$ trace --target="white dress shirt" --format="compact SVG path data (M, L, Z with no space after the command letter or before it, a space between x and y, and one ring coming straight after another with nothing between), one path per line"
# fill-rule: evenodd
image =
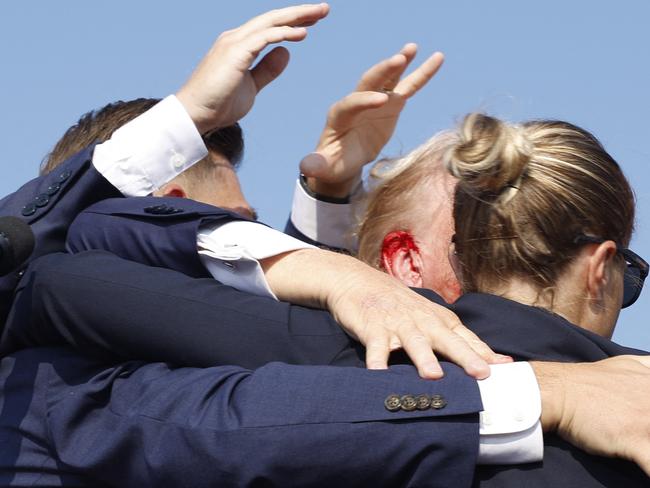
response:
M151 193L207 155L207 150L195 126L180 102L173 96L169 96L148 111L116 131L110 139L96 147L93 158L96 169L112 184L126 196L144 196ZM480 416L480 441L478 462L482 464L517 464L542 460L543 450L540 392L532 368L526 362L491 366L492 373L489 378L478 382L484 409ZM266 281L259 260L293 250L312 246L260 224L249 222L232 222L200 228L197 238L197 249L206 268L219 281L239 289L260 295L275 298ZM320 202L306 194L298 183L294 199L291 221L305 236L333 247L349 248L350 244L343 237L350 228L351 214L350 205Z

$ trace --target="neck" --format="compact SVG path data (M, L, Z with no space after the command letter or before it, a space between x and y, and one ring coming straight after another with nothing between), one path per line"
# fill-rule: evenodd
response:
M610 337L612 332L611 327L603 327L597 317L601 315L600 305L590 300L587 293L570 280L560 280L558 285L543 290L522 279L514 278L509 281L484 292L499 296L527 305L543 308L564 318L571 323L606 337Z

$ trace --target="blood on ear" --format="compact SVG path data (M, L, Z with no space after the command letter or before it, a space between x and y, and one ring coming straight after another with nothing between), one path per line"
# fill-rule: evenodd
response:
M391 232L385 236L382 243L381 254L382 258L381 263L382 268L386 269L386 264L392 266L394 259L399 252L408 251L406 252L414 251L418 253L420 251L412 235L406 231L401 230Z

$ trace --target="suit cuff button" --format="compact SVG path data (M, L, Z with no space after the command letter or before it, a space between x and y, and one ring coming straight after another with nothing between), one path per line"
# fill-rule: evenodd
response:
M419 395L415 398L416 402L416 408L419 410L426 410L430 408L431 404L431 399L428 395L424 394L420 395Z
M442 395L433 395L431 398L431 408L436 409L440 409L444 408L447 404L447 402Z
M401 408L402 410L407 411L412 411L416 409L417 405L416 399L415 396L411 395L405 395L400 398Z
M384 402L384 405L387 410L393 412L400 410L401 406L400 396L393 394L387 397Z

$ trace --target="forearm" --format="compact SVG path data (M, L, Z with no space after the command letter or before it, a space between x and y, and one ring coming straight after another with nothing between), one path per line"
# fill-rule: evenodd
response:
M280 300L316 308L331 309L333 305L340 296L346 293L351 293L355 283L361 285L366 280L377 283L392 280L387 276L373 270L354 258L322 249L311 248L293 251L265 259L260 262L270 287Z
M144 486L173 485L210 486L223 484L247 487L261 478L276 486L305 486L309 485L402 486L407 479L413 485L444 486L453 478L455 487L469 486L472 480L478 434L475 413L481 408L475 383L451 365L446 379L437 383L420 380L412 367L398 367L382 374L357 368L301 367L274 363L252 372L229 366L201 370L173 369L161 364L141 365L132 362L95 372L86 365L47 357L45 370L64 381L57 381L48 403L47 428L61 460L96 479L110 483ZM389 393L440 395L449 400L446 409L389 412L383 405ZM106 433L98 445L90 434L99 424ZM67 394L66 384L74 384L74 395ZM96 403L98 394L106 401L101 407ZM93 381L86 384L83 375L92 375Z
M415 296L407 287L386 274L372 268L353 257L331 251L315 248L307 248L276 255L260 261L270 287L280 300L315 308L327 309L336 316L341 310L337 305L343 301L359 304L359 310L387 307L394 309L399 307L398 302L393 300L395 292L404 291ZM426 303L426 299L422 298L422 303Z
M592 363L559 364L555 363L533 363L540 387L542 402L542 421L545 430L554 430L567 441L593 454L611 457L618 457L635 462L650 476L650 459L647 455L650 450L650 439L647 434L650 428L647 414L650 404L648 393L650 386L650 358L646 356L619 356Z
M169 361L179 365L206 366L217 364L232 364L254 369L273 360L297 364L329 364L335 361L340 365L363 366L363 355L327 312L309 309L241 292L210 279L195 279L167 269L149 267L121 259L104 252L88 252L75 255L57 254L43 257L32 264L21 282L2 343L3 353L29 346L56 345L70 345L88 354L111 359L139 359Z
M571 365L558 363L538 362L531 362L534 371L539 385L542 405L541 423L545 432L553 432L557 430L560 421L562 409L565 400L566 378L567 368L571 368Z

